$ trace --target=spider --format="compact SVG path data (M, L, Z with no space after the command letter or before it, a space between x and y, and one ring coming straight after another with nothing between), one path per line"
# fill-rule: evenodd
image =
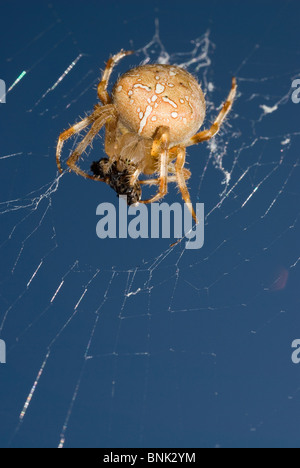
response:
M216 135L230 110L235 97L237 88L236 79L232 78L232 86L227 99L212 126L208 129L197 133L205 118L206 106L204 95L196 79L185 70L177 66L158 64L149 64L130 69L117 80L110 96L107 90L110 76L115 65L124 57L134 52L122 50L109 59L97 89L98 97L102 104L95 105L93 113L60 134L57 146L56 158L58 169L62 172L60 160L64 142L90 125L90 130L76 148L67 161L70 170L86 178L106 182L119 194L128 194L128 204L137 203L151 203L160 200L167 194L168 183L175 182L196 223L198 223L190 198L186 183L192 173L185 168L186 147L209 140ZM80 157L104 125L106 130L105 143L105 151L108 157L93 163L91 169L93 175L86 173L76 165ZM141 200L141 185L159 186L156 195L147 200ZM146 180L138 180L142 174L154 177Z

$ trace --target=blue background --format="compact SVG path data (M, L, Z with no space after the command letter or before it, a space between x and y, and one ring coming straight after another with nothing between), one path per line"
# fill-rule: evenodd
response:
M0 446L5 447L56 447L63 438L65 447L299 447L299 368L291 362L291 342L300 337L299 310L299 198L299 107L290 101L291 81L300 74L298 30L300 11L299 1L216 1L105 1L1 2L1 46L0 77L10 86L24 69L28 74L7 94L7 104L0 104L0 211L1 227L0 250L0 337L7 343L7 364L0 367ZM237 75L239 91L234 108L216 141L218 150L212 154L207 144L188 149L188 163L193 175L189 186L193 202L205 202L206 214L205 246L200 251L184 250L184 242L170 249L171 240L98 240L95 233L97 205L103 201L117 204L116 194L107 186L66 173L59 179L54 158L58 133L91 111L96 101L96 85L107 57L125 47L139 51L121 62L112 79L146 58L142 50L152 39L156 17L159 21L159 36L170 56L179 52L188 53L193 49L192 41L209 31L211 65L194 71L205 90L209 104L206 125L212 122L230 87L231 76ZM96 139L92 152L81 167L103 156L102 140ZM232 175L223 200L224 175L216 165L217 157L223 154L223 167ZM84 54L56 88L44 95L79 55ZM161 54L158 42L146 50L154 61ZM19 416L38 376L37 382L24 418ZM176 189L172 187L166 201L181 201ZM272 107L278 103L278 110L265 116L261 105ZM64 150L64 161L74 145L71 141ZM213 92L206 87L209 82L215 83Z

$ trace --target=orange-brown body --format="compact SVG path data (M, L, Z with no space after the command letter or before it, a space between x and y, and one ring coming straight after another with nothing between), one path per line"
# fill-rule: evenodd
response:
M66 162L72 170L83 177L106 182L120 194L126 193L131 200L149 203L160 200L167 192L168 183L177 182L183 198L197 222L196 216L191 203L186 181L192 174L184 167L185 161L186 147L212 138L218 131L232 105L236 92L236 79L232 79L232 87L226 102L210 129L197 133L205 118L206 106L203 93L197 80L185 70L176 66L159 64L145 65L130 69L118 79L110 96L107 91L108 82L114 65L123 57L132 53L122 51L109 59L98 87L98 97L103 105L96 105L93 113L61 134L58 141L56 157L59 170L61 171L60 157L64 141L92 124L90 130ZM94 175L87 174L75 164L104 124L106 129L105 144L105 152L109 156L93 164ZM140 184L158 185L158 193L148 200L140 201ZM153 179L139 180L140 174L151 175L156 173L160 176Z
M170 147L186 142L196 133L204 121L206 108L204 96L200 86L192 75L183 69L175 66L158 64L160 65L146 65L131 69L119 78L113 89L112 99L118 110L121 122L128 130L145 138L153 138L154 134L158 127L165 126L170 128Z

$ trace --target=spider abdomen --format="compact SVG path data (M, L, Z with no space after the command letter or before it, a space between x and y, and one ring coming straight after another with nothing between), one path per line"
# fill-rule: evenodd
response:
M113 103L117 106L121 123L127 127L129 131L134 132L145 138L152 138L157 128L161 126L170 126L170 146L182 143L194 135L201 126L205 117L205 101L203 93L199 84L191 74L179 67L168 65L155 64L137 67L130 70L120 77L113 89Z

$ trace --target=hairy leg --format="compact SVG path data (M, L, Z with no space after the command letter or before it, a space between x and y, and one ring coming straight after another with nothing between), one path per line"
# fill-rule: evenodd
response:
M99 113L90 130L84 138L78 145L75 150L72 154L67 161L67 165L76 173L86 178L100 180L96 176L92 176L78 168L76 164L82 154L86 149L92 142L94 138L99 132L103 126L109 119L115 119L114 110L114 106L105 106L101 108L103 112L99 112Z
M114 118L107 121L105 127L105 152L111 159L112 163L116 152L116 147L115 149L117 139L118 123L118 119L117 114L115 111L115 116Z
M102 115L110 115L114 114L115 110L113 105L110 105L102 107L97 104L93 113L89 116L79 122L60 134L57 145L56 154L56 160L57 166L61 174L63 172L62 169L60 160L61 156L62 149L65 141L74 135L79 133L88 126L97 120Z
M161 126L156 132L152 147L151 153L151 157L158 161L160 169L159 172L159 177L158 181L159 189L155 196L148 200L141 201L141 203L150 203L158 201L166 195L167 191L168 164L169 160L168 155L168 151L170 138L170 134L169 127Z
M159 183L159 178L154 178L156 179L149 179L140 181L138 182L142 185L158 185ZM167 183L178 182L177 177L176 175L168 175L167 179ZM184 168L183 167L183 172L185 180L187 180L191 177L191 173L188 169ZM168 173L175 174L176 174L176 172L175 167L171 166L168 166Z
M236 80L234 77L232 80L232 85L231 90L228 96L226 101L223 105L222 109L210 129L202 131L192 137L185 146L190 146L205 141L209 140L217 134L221 126L232 107L232 105L236 95L237 85Z
M102 75L101 82L99 83L97 93L98 91L98 96L100 100L103 104L104 105L111 103L111 98L108 93L107 90L108 83L113 69L116 64L125 56L133 54L133 51L127 51L121 50L121 51L108 59L105 69Z
M177 147L177 158L175 164L176 174L178 186L181 192L182 197L185 203L188 207L193 217L194 221L198 224L198 222L194 209L193 209L188 189L186 183L184 173L184 168L186 153L185 148L179 147Z
M74 135L80 132L94 121L90 118L92 117L87 117L78 123L74 125L67 130L62 133L61 134L58 141L56 153L56 162L60 173L64 172L63 171L61 166L60 157L61 159L61 154L64 142Z

